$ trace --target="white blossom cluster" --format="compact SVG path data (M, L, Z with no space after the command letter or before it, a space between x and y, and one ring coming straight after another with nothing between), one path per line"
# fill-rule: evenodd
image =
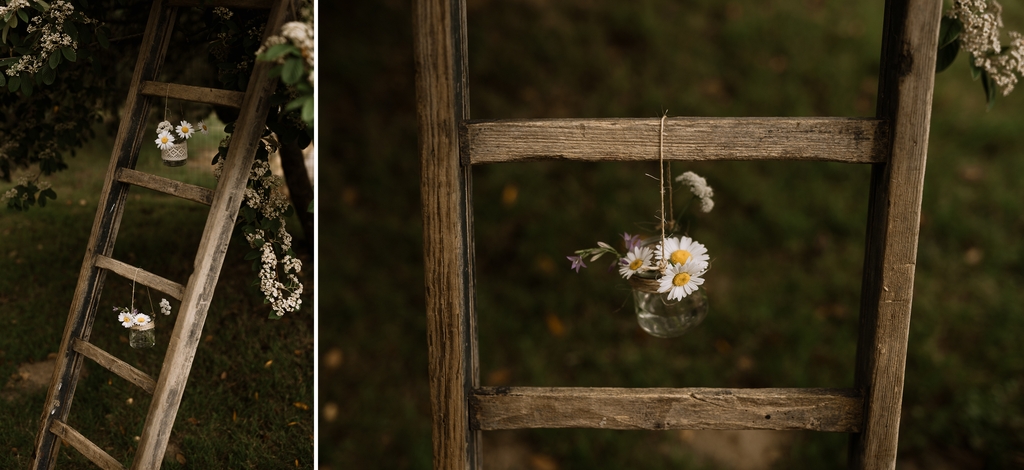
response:
M65 22L74 12L74 6L69 2L62 0L56 0L42 13L32 18L26 29L27 33L42 32L39 41L33 47L35 53L22 55L17 62L9 67L5 73L9 76L16 76L23 72L30 73L37 73L53 53L58 53L61 48L68 47L74 50L78 49L78 43L72 39L70 35L65 32ZM82 15L82 22L86 24L96 22ZM15 1L11 5L23 3ZM24 6L28 6L28 2L23 2Z
M259 249L261 268L259 273L260 289L273 311L279 316L298 310L301 304L302 285L297 276L301 269L302 261L288 254L291 249L292 237L286 229L284 214L289 206L289 201L279 188L283 185L283 180L272 173L268 160L256 159L249 173L249 181L243 195L243 204L257 211L264 218L279 221L279 229L274 234L267 234L261 229L256 229L245 236L251 248ZM269 155L277 152L279 144L276 138L272 136L261 139L260 143ZM219 179L223 171L224 158L220 158L214 167L214 174ZM229 146L231 137L230 133L219 145L223 149ZM279 260L273 241L278 242L282 255Z
M962 22L963 29L959 37L961 50L969 53L974 66L983 69L1002 91L1004 96L1012 92L1018 80L1018 75L1024 76L1024 38L1020 33L1013 31L1009 32L1010 44L1005 49L1000 42L1001 30L1003 23L1001 15L1002 7L996 0L956 0L948 15Z
M229 9L225 7L213 7L213 13L217 16L224 20L228 20L233 16L233 12Z
M315 86L315 45L314 36L315 32L312 23L312 17L307 15L307 21L293 21L284 24L281 29L280 35L269 36L262 46L256 52L257 56L274 46L279 44L290 43L299 49L309 69L309 76L308 78L310 85ZM278 58L278 63L283 63L285 56Z
M301 261L289 255L285 254L281 262L283 275L287 281L287 284L281 282L278 273L278 259L272 244L266 240L264 230L257 229L251 234L246 235L247 240L253 248L262 243L261 249L260 289L276 314L281 317L286 313L298 310L302 302L300 297L304 288L296 276L301 269ZM291 237L284 228L283 222L277 235L281 237L282 251L287 252L290 248Z
M701 205L700 207L701 211L706 213L711 211L714 205L713 198L713 189L709 186L704 178L691 171L687 171L675 179L680 182L689 187L691 192L699 199Z

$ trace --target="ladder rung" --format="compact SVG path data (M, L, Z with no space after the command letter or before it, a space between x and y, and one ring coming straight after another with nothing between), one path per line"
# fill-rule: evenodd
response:
M178 181L127 168L120 168L117 177L118 181L146 188L207 205L211 204L213 197L213 190L207 188Z
M51 423L49 430L54 434L60 437L65 442L73 447L94 463L105 470L125 470L123 465L81 434L63 422L55 419Z
M96 255L95 266L110 270L127 279L131 279L146 286L151 287L167 294L180 301L184 293L184 286L159 276L103 255Z
M143 95L154 97L165 97L209 104L240 108L244 98L244 93L235 91L185 85L152 81L146 81L141 84L140 91Z
M781 430L807 430L837 432L859 432L862 424L863 399L857 390L812 388L797 389L779 388L746 389L698 388L554 388L531 387L484 387L474 391L469 399L474 429L487 430L544 428L648 429L652 430L687 429L743 430L752 429Z
M889 137L888 125L884 120L860 118L706 118L676 117L665 120L664 155L665 160L703 161L708 160L798 160L855 163L880 163L886 161ZM585 161L650 161L659 159L659 142L660 118L650 119L543 119L468 121L462 127L461 143L464 162L474 164L549 159Z
M273 0L169 0L169 6L182 7L217 7L259 9L267 9L272 8Z
M100 365L128 381L138 386L147 392L152 394L155 388L156 381L145 373L92 344L88 342L75 338L72 344L72 349L91 359Z

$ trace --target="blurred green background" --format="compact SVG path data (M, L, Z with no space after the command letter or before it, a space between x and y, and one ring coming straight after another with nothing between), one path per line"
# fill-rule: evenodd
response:
M614 243L621 231L649 233L659 206L654 164L538 162L475 167L474 182L481 378L484 385L667 387L852 387L869 168L841 164L778 162L676 163L673 170L699 172L715 188L715 210L691 218L686 232L707 245L714 263L705 280L712 310L700 327L673 341L649 337L637 327L628 288L599 262L576 275L564 257L599 240ZM468 10L472 118L551 117L658 117L666 109L671 116L874 116L884 2L764 1L469 0ZM320 293L319 447L321 468L431 468L431 445L411 11L409 1L385 0L374 2L325 2L320 5L322 71L320 169ZM980 84L972 82L964 56L936 79L898 457L900 468L1024 468L1024 347L1019 339L1024 330L1024 203L1017 180L1024 172L1024 90L1002 98L987 112ZM485 468L730 468L728 460L708 454L709 440L746 440L743 436L671 431L532 430L484 433ZM786 432L773 434L768 450L747 460L780 468L833 468L845 464L846 434ZM1007 1L1003 15L1008 29L1024 29L1024 5Z

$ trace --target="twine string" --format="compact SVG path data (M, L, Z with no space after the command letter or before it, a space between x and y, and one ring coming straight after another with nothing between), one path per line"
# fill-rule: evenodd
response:
M661 252L662 256L659 262L659 270L663 272L667 265L667 261L665 247L665 227L666 223L665 210L665 180L664 175L665 171L664 156L664 127L667 114L667 110L663 115L660 122L659 139L659 164L660 176L659 181L661 201Z

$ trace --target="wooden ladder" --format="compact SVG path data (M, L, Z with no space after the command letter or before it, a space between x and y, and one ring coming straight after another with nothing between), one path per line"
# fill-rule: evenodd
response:
M550 158L579 161L657 161L660 119L544 119L469 121L465 1L461 0L418 0L414 3L415 49L423 211L427 323L435 469L480 469L481 431L529 428L673 429L741 429L808 430L850 433L849 467L879 470L895 466L938 36L942 0L887 0L876 118L669 118L665 125L665 156L677 160L808 160L870 164L872 172L854 387L849 389L792 389L480 387L474 294L474 238L470 187L472 165Z
M179 7L212 6L271 9L263 38L279 29L292 14L291 0L154 0L151 9L93 225L48 392L33 453L33 470L54 469L61 441L69 444L103 469L124 469L121 463L66 423L84 358L88 358L153 395L131 469L156 469L161 465L234 226L257 147L265 127L270 98L278 82L267 75L272 64L257 61L245 93L155 81L167 50ZM153 100L169 98L239 108L231 144L215 191L134 170L141 144L147 140L146 118ZM185 286L111 258L128 191L132 184L211 206L194 263L194 270ZM89 342L104 282L108 271L161 291L181 302L159 377L155 379Z

